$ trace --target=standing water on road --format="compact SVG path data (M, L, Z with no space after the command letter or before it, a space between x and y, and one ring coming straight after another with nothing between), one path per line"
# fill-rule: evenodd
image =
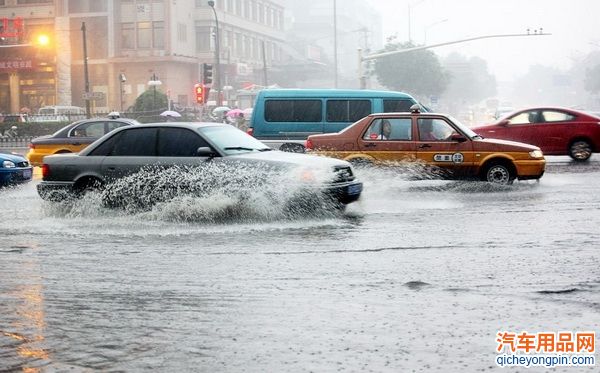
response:
M496 334L498 330L531 331L592 330L600 324L600 262L598 252L600 217L600 172L572 173L568 171L546 175L540 182L518 182L511 186L492 186L486 183L427 180L416 181L390 170L357 170L366 187L360 201L341 213L318 212L296 216L253 215L250 220L217 213L232 207L227 195L210 199L187 197L161 203L148 210L106 209L97 193L88 194L80 201L56 204L41 201L33 184L0 191L0 205L4 218L0 256L0 370L69 371L103 370L218 371L475 371L495 370ZM265 211L264 200L248 200L253 211Z

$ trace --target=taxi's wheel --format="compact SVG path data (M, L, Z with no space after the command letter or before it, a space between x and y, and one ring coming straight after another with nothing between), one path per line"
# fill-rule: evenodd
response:
M503 185L508 185L512 184L516 176L512 168L508 165L504 163L495 163L488 165L484 173L484 180L493 183Z
M585 140L575 140L569 147L569 155L573 160L578 161L587 161L592 154L592 148L589 142Z

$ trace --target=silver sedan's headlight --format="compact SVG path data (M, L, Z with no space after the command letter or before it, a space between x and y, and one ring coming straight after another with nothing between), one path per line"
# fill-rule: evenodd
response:
M530 157L535 158L543 158L543 152L540 150L534 150L530 152L529 153Z
M14 168L16 167L15 163L11 161L6 160L2 162L4 163L2 164L4 168Z

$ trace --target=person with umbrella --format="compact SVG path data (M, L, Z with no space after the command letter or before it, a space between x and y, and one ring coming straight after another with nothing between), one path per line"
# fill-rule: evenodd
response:
M170 110L166 110L159 115L165 117L167 122L172 122L176 121L176 118L180 118L181 116L181 114L175 111Z

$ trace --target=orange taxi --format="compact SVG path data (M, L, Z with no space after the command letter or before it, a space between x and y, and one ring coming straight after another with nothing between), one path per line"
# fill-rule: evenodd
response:
M444 175L457 178L475 178L499 184L510 184L516 179L538 179L543 176L546 162L542 152L538 147L518 142L483 138L458 121L447 115L434 113L421 113L416 104L409 113L383 113L370 115L337 133L312 135L307 138L306 147L312 153L346 160L356 164L383 164L393 162L416 162L442 170Z

